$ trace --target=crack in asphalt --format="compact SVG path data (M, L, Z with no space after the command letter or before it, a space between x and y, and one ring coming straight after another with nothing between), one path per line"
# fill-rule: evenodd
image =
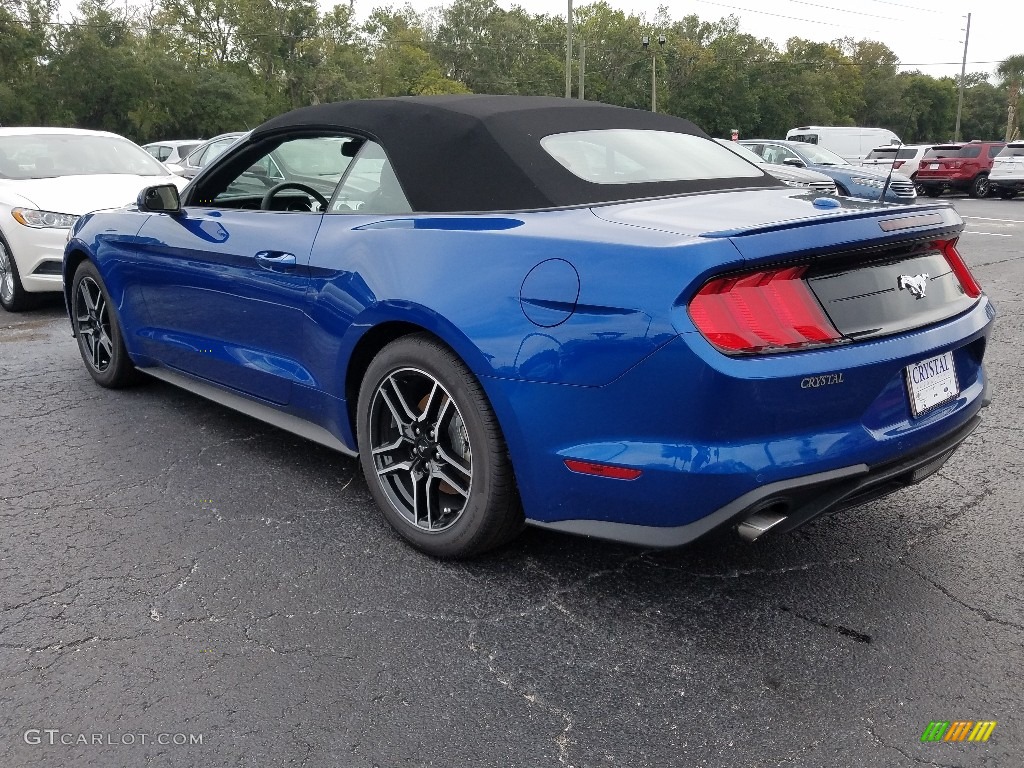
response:
M876 742L881 747L894 750L908 759L923 765L933 766L931 768L964 768L963 766L944 763L939 763L919 758L909 753L900 747L887 743L876 734L871 727L867 727L866 729L870 735Z
M987 611L979 607L971 605L960 599L939 583L912 566L908 564L904 564L906 568L916 575L922 580L930 585L945 596L951 601L972 613L976 614L986 621L994 623L1013 629L1024 631L1024 625L998 618Z

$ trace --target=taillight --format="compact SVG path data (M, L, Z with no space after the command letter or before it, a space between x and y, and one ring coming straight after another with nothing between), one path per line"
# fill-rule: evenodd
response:
M701 334L720 350L728 354L759 353L801 349L837 342L843 339L827 317L802 277L808 267L798 266L714 279L705 284L688 305L691 318Z
M961 256L956 249L956 240L939 241L932 244L942 252L966 295L971 298L978 298L982 293L982 289L975 279Z

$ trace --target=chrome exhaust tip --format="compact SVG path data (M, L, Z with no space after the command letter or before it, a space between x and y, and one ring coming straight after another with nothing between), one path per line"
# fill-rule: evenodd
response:
M787 508L785 504L776 504L751 515L738 525L737 531L741 538L752 543L773 528L787 519L788 515L775 510Z

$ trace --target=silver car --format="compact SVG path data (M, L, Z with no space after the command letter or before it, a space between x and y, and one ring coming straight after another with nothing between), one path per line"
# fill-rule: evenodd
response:
M812 189L825 194L837 195L837 188L833 179L818 172L792 166L785 166L767 163L762 157L748 148L734 141L716 138L715 141L726 147L745 159L761 167L763 171L773 176L789 186Z
M186 156L203 143L204 139L196 139L192 140L175 140L152 142L142 146L154 158L166 164L180 164Z
M176 164L169 167L173 172L190 180L198 174L200 170L225 151L239 139L247 134L247 132L230 132L213 137L193 150L180 164Z

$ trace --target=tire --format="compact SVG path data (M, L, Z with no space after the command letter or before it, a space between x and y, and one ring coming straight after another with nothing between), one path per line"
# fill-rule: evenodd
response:
M0 304L7 312L19 312L35 306L37 298L23 289L16 262L5 238L0 234Z
M107 388L121 388L136 383L141 377L128 355L124 344L121 326L106 288L94 264L89 261L83 261L76 271L72 282L71 305L71 315L73 327L83 361L92 378L100 385Z
M402 337L382 349L370 364L360 387L357 410L357 432L360 462L368 486L383 515L394 530L416 548L435 557L458 559L472 557L511 541L523 528L524 520L507 449L498 421L480 385L462 361L450 350L425 333Z
M1002 190L998 192L998 196L1002 199L1006 200L1010 200L1017 196L1017 190Z
M924 187L924 194L930 197L935 198L940 196L943 191L941 187Z
M972 182L969 188L968 193L971 198L983 199L989 195L990 187L988 176L980 173Z

